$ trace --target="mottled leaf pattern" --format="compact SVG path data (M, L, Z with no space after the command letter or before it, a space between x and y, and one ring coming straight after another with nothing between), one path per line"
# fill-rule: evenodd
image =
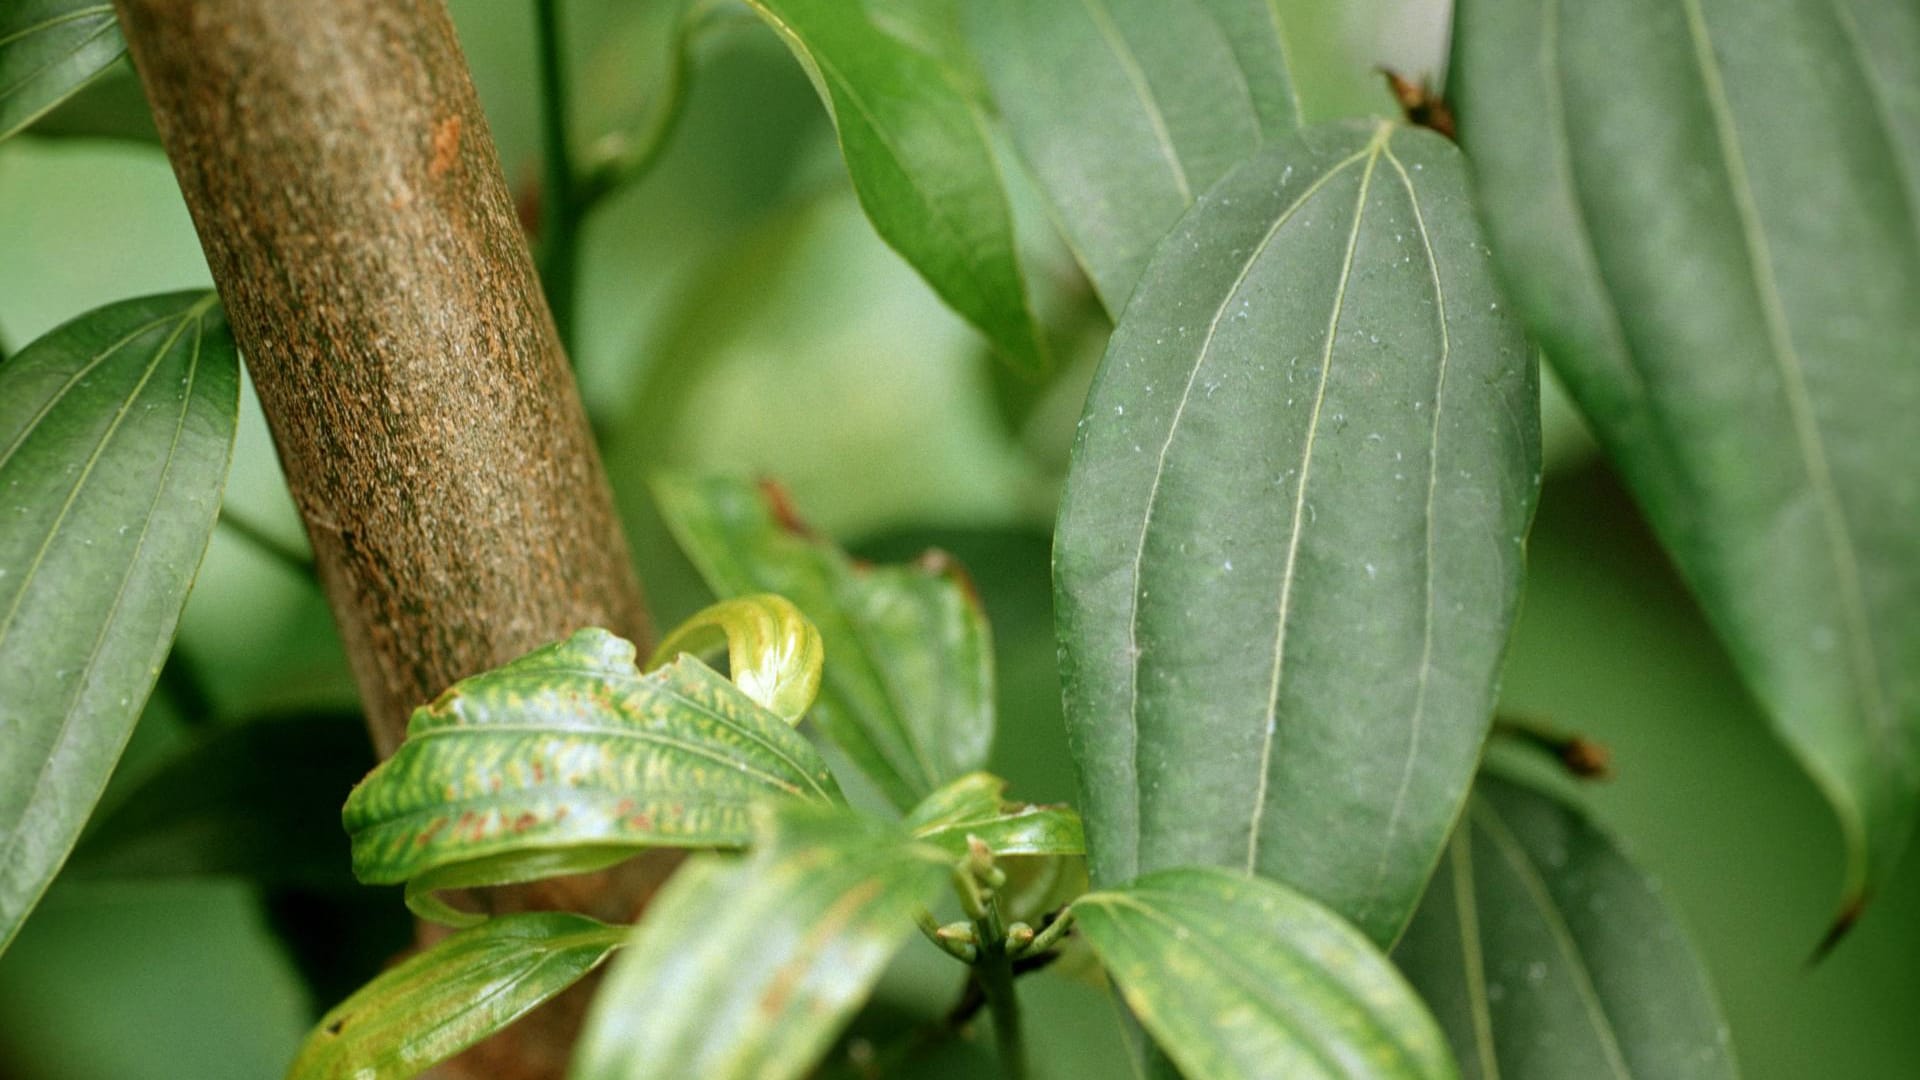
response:
M1078 814L1071 807L1010 802L1004 799L1005 781L985 772L966 775L931 795L905 817L905 825L916 838L958 855L967 853L969 836L981 839L995 855L1082 855L1085 850L1084 830Z
M1592 1078L1664 1077L1674 1080L1732 1080L1738 1073L1705 971L1652 881L1623 857L1607 836L1566 805L1513 782L1484 776L1421 907L1393 957L1435 1012L1469 1080L1588 1080Z
M432 889L519 881L606 866L648 846L738 846L748 841L754 804L773 797L837 803L841 794L825 764L803 736L702 663L686 656L645 677L635 669L633 645L603 630L590 629L489 672L462 681L412 716L406 741L352 793L343 812L357 877L368 883L409 882L409 900L421 913L448 921L466 921L429 898Z
M1056 613L1071 747L1079 763L1095 884L1112 885L1149 870L1205 863L1261 873L1300 889L1387 945L1409 918L1469 788L1494 701L1496 676L1519 595L1524 541L1539 478L1538 392L1535 359L1492 284L1457 150L1432 133L1385 126L1329 125L1268 147L1205 194L1161 248L1116 330L1084 410L1055 542Z
M842 811L792 806L761 809L761 827L748 857L706 855L690 860L656 897L596 999L572 1069L573 1080L786 1080L807 1075L913 928L913 915L932 899L947 874L947 858L938 850L913 842L896 827Z
M748 0L782 36L806 68L833 117L856 194L879 235L906 258L948 304L980 329L1014 367L1035 373L1048 367L1048 349L1031 305L1016 246L1012 215L982 119L943 59L884 29L859 0Z
M322 1017L289 1070L287 1080L408 1080L503 1028L585 976L621 944L627 930L575 915L555 912L505 915L456 933L385 972Z
M0 141L20 131L112 65L125 51L113 5L89 0L8 0L0 9Z
M1750 687L1836 809L1846 842L1845 902L1853 913L1906 846L1920 803L1920 441L1920 237L1912 184L1919 51L1887 52L1920 39L1911 0L1465 0L1458 11L1452 91L1490 237L1513 298L1702 603Z
M992 648L985 617L963 573L936 552L913 566L862 567L800 523L777 489L731 478L676 478L658 480L654 491L666 520L710 587L723 597L772 592L790 599L818 628L827 649L820 696L812 717L823 731L903 812L944 784L984 766L993 731Z
M97 309L51 332L0 365L0 952L10 942L68 854L107 782L156 678L219 510L238 412L238 358L223 315L211 293L192 292L128 301Z
M1280 885L1219 869L1158 872L1125 887L1089 894L1073 904L1079 930L1093 946L1134 1014L1186 1076L1212 1080L1443 1080L1457 1075L1443 1036L1412 989L1362 934L1319 906Z
M661 642L648 666L654 670L682 652L698 653L706 641L721 640L726 646L730 678L749 698L781 718L797 723L818 694L824 650L817 629L788 601L770 593L721 601L691 617Z

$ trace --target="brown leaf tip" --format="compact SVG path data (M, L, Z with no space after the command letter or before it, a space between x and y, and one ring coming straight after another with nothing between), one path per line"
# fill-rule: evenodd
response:
M781 528L795 535L808 539L816 539L816 533L799 514L789 494L778 482L768 478L761 478L758 482L758 487L770 513Z
M1444 98L1433 89L1429 81L1424 78L1416 82L1389 68L1382 66L1377 69L1382 74L1409 124L1430 129L1451 140L1457 140L1457 128L1454 115Z

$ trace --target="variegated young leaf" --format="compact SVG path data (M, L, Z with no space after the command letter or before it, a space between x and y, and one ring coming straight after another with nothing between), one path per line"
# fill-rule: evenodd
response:
M984 766L993 730L992 642L982 610L962 572L937 552L915 565L872 567L856 565L834 545L801 524L777 489L731 478L666 478L658 480L654 491L664 517L710 587L723 597L772 592L790 599L818 628L826 649L820 697L812 715L822 731L900 810L908 810L942 785Z
M1119 324L1088 394L1055 540L1056 612L1068 730L1080 773L1094 884L1111 886L1151 870L1190 865L1224 865L1281 880L1344 916L1384 947L1410 917L1470 786L1494 702L1497 674L1520 593L1524 543L1539 479L1538 383L1534 355L1502 304L1471 207L1462 155L1434 133L1385 124L1315 126L1263 149L1204 195L1160 248Z
M1276 883L1219 869L1184 869L1158 872L1124 887L1085 895L1072 906L1079 930L1105 965L1133 1013L1186 1076L1211 1080L1448 1080L1458 1075L1442 1033L1414 991L1363 934L1324 908Z
M966 5L970 36L1001 115L1056 212L1062 231L1111 316L1118 317L1156 246L1199 194L1252 153L1262 138L1288 134L1299 121L1276 14L1265 0L974 0Z
M646 676L634 667L634 646L604 630L589 629L486 673L463 680L412 716L406 741L353 791L343 812L357 877L368 883L408 882L408 902L422 915L456 923L470 921L430 897L433 889L498 884L601 868L651 846L729 847L748 841L753 804L778 797L837 804L842 796L825 763L805 737L698 660L685 656Z
M748 0L788 44L807 71L832 116L856 194L879 235L904 256L950 306L981 330L1009 363L1025 372L1042 372L1049 364L1046 338L1033 310L1016 243L1012 212L981 116L943 57L887 30L859 0Z
M408 1080L501 1029L585 976L621 944L628 930L565 912L506 914L454 934L378 976L320 1019L288 1072L286 1080Z
M985 772L975 772L954 781L929 796L905 816L905 826L918 839L958 855L967 853L969 837L979 837L996 856L1049 855L1074 856L1085 854L1085 841L1081 818L1070 806L1010 802L1003 798L1006 781Z
M699 653L717 639L726 645L730 678L749 698L784 719L797 724L818 694L824 650L817 630L795 606L778 595L762 594L721 601L690 617L661 642L647 668L657 669L682 652Z
M1920 408L1920 128L1920 17L1906 0L1463 0L1456 22L1451 92L1491 245L1513 300L1691 586L1752 691L1834 808L1846 850L1840 927L1886 879L1920 818L1920 441L1915 434Z
M909 839L898 827L844 811L789 804L763 807L751 852L746 858L712 854L689 860L659 893L596 997L570 1076L577 1080L784 1080L807 1075L913 928L914 914L932 900L951 864L944 852Z
M93 0L7 0L0 8L0 141L21 130L110 67L126 51L112 4Z
M239 404L238 355L214 294L191 292L136 299L99 308L57 328L0 365L0 484L5 514L0 530L0 951L4 951L62 864L106 785L167 654L178 619L216 520L228 468Z
M1738 1073L1705 969L1653 881L1626 859L1607 836L1572 808L1517 783L1483 775L1419 911L1393 957L1435 1011L1469 1080L1587 1080L1591 1078L1661 1077L1676 1080L1733 1080Z

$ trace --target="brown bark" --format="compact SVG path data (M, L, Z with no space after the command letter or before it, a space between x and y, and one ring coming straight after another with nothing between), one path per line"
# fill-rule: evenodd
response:
M443 0L117 0L121 23L265 413L382 755L400 743L409 711L457 680L590 624L643 640L646 618L602 469ZM559 1076L574 1003L496 1039L484 1068L490 1076ZM575 879L548 887L499 890L481 902L496 910L565 906L616 919L633 915L635 883Z

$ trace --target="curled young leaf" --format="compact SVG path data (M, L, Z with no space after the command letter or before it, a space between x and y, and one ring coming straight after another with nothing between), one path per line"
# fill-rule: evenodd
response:
M1470 1080L1585 1080L1592 1077L1660 1076L1688 1080L1733 1080L1738 1074L1705 969L1652 881L1582 815L1554 799L1510 781L1483 775L1418 913L1393 958L1431 1005Z
M456 933L386 971L323 1016L308 1037L287 1075L287 1080L408 1080L503 1028L585 976L621 944L628 930L572 914L544 912L503 915Z
M690 617L661 641L647 667L654 671L684 651L697 654L716 639L723 640L727 650L730 678L745 694L766 709L792 723L797 723L814 701L819 689L824 650L817 630L793 604L774 594L759 594L721 601Z
M121 302L85 314L40 338L0 366L0 490L6 491L7 520L0 532L0 951L4 951L70 851L120 756L174 637L175 627L215 522L228 469L239 403L238 356L214 294L194 291Z
M1004 800L1005 780L979 771L953 781L924 800L906 815L904 824L914 837L958 856L967 853L969 837L981 839L995 856L1049 855L1072 856L1085 854L1083 823L1072 807L1012 802Z
M699 661L684 656L651 675L637 672L633 645L601 629L588 629L486 673L463 680L412 716L406 741L353 791L343 812L357 877L368 883L408 882L409 901L422 915L452 922L468 921L430 898L433 889L499 884L601 868L651 846L731 847L748 841L753 804L778 797L837 804L842 796L825 763L805 737Z
M723 598L771 592L788 598L817 628L826 648L820 695L812 715L819 728L901 811L909 809L946 782L983 767L993 732L992 644L984 614L963 573L946 558L935 553L910 566L861 566L800 522L777 489L737 479L663 477L654 489L663 516L709 586Z
M941 851L913 841L895 826L840 810L793 805L763 808L750 855L742 857L709 854L687 861L655 899L597 996L570 1073L574 1080L786 1080L807 1075L913 929L913 915L930 901L947 875L948 859Z
M1187 1076L1219 1080L1449 1080L1457 1075L1444 1038L1418 997L1381 953L1360 932L1320 906L1278 884L1214 868L1162 871L1126 886L1085 895L1072 906L1079 930L1102 960L1135 1016Z

